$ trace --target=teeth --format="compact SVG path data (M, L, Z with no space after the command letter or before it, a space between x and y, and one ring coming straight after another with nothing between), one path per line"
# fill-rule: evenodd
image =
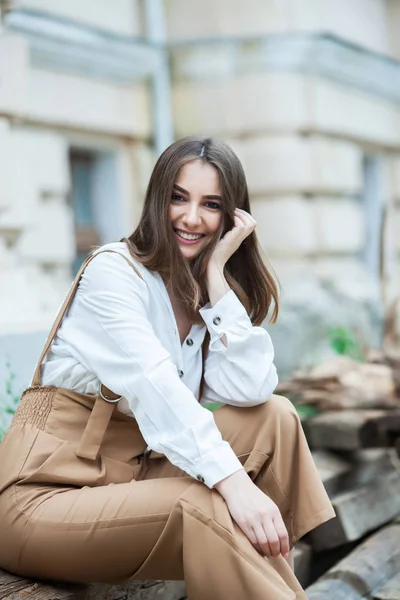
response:
M188 234L177 230L176 232L178 236L184 239L193 241L194 240L200 239L202 236L203 238L202 234Z

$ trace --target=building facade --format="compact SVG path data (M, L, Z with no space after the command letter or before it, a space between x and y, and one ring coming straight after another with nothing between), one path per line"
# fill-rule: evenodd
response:
M101 0L0 0L2 19L0 43L0 289L0 334L46 330L70 283L76 265L92 246L130 234L139 216L147 180L157 154L173 140L191 133L218 136L232 144L245 165L261 246L282 282L282 318L271 330L277 353L277 362L284 374L329 352L329 335L337 327L352 330L361 345L378 344L383 304L400 292L400 1L396 0L253 0Z

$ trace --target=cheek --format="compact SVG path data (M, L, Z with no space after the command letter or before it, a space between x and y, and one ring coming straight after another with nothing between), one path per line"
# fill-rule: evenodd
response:
M221 224L223 216L222 213L215 213L217 214L211 216L208 223L208 227L210 231L214 233L217 232Z
M171 222L173 222L179 216L179 212L178 207L177 207L172 204L171 204L169 208L169 217Z

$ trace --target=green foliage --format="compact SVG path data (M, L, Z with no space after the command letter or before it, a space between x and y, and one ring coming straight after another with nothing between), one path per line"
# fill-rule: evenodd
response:
M215 402L216 403L205 403L203 406L212 412L223 406L224 406L224 404Z
M20 399L20 395L14 391L14 385L15 375L11 370L11 365L7 361L6 366L8 374L6 379L3 393L0 393L0 440L2 439L8 427L10 421L15 412Z
M316 406L304 404L300 405L299 405L294 404L295 408L301 420L307 419L312 417L320 413L320 411Z
M344 327L335 327L329 329L327 333L330 344L335 352L340 355L345 355L362 362L365 359L362 347L356 336L355 332L352 329Z

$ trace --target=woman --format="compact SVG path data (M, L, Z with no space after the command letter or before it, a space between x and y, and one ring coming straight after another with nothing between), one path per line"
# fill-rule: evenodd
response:
M151 176L140 223L130 238L99 248L84 262L51 331L34 376L33 385L24 394L9 431L0 446L0 567L27 576L77 582L119 582L134 579L185 579L190 600L274 600L306 597L291 569L289 552L298 538L335 515L312 461L296 412L288 400L272 395L277 383L271 339L261 325L273 300L277 316L277 287L258 253L244 172L234 152L221 141L191 137L172 144L160 157ZM213 413L197 401L220 402L224 405Z

